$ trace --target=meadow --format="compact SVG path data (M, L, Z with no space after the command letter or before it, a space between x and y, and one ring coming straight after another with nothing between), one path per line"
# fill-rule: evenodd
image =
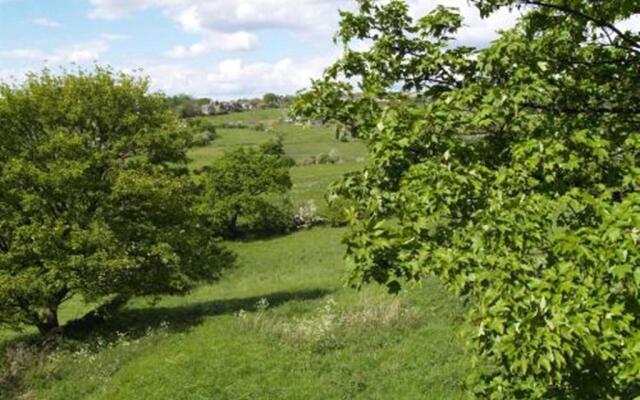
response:
M465 305L432 279L406 288L398 295L390 295L381 287L373 285L357 290L345 286L346 265L343 259L342 228L319 227L274 238L227 243L238 256L236 266L214 285L201 287L186 297L164 297L157 299L137 299L89 334L61 339L52 353L36 352L29 344L34 340L31 331L0 333L5 354L1 374L0 398L41 399L464 399L469 395L464 382L475 370L463 344L468 330L464 320ZM338 142L331 127L306 127L282 122L283 110L263 110L215 117L217 123L241 122L265 124L269 132L250 129L220 128L212 145L192 150L193 168L203 166L231 147L258 144L266 140L270 132L281 133L286 152L300 164L291 169L294 186L291 194L294 205L312 201L323 210L326 186L346 172L356 170L364 163L366 150L361 142ZM63 306L62 319L67 321L81 316L91 307L74 299ZM306 159L333 150L341 157L336 164L303 165Z

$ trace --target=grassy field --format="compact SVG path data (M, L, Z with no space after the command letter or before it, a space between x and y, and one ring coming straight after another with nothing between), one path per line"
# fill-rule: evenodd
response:
M294 186L290 195L295 206L311 200L315 203L321 214L326 208L324 196L328 185L345 173L360 169L366 158L366 148L362 142L341 142L336 138L334 129L330 127L306 126L281 122L287 116L284 110L271 109L230 114L213 117L218 126L228 123L243 123L251 126L260 123L269 128L268 132L249 129L217 128L218 136L210 146L193 149L190 155L194 167L203 167L226 151L241 146L251 146L258 145L268 140L272 134L282 135L285 152L299 164L290 170ZM338 154L340 161L334 164L304 165L309 159L322 153L328 153L332 150Z
M435 281L427 281L396 296L388 294L379 286L369 286L360 291L344 287L344 249L340 242L343 230L333 228L317 228L271 239L228 243L238 256L237 265L216 284L202 287L185 297L165 297L150 303L149 299L136 299L116 316L88 336L63 339L54 352L43 356L31 353L24 337L16 333L4 332L4 345L12 349L5 358L0 398L43 399L396 399L465 399L464 381L473 371L468 354L464 350L464 308L460 301L446 292ZM295 201L315 200L320 203L327 184L349 170L357 169L365 152L361 143L338 143L327 128L302 128L280 123L272 110L223 117L270 120L283 132L286 149L299 159L343 145L345 162L339 164L299 166L293 169L295 184L292 195ZM260 143L265 133L248 130L222 129L218 140L211 146L194 150L193 162L204 164L232 145ZM64 319L77 317L87 310L87 305L76 302L65 305ZM6 379L13 371L15 380Z

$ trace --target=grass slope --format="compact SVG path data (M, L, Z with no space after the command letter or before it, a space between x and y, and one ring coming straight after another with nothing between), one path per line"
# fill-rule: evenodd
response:
M362 142L342 142L336 139L334 130L329 127L305 126L282 122L287 113L283 110L272 109L230 114L212 117L218 126L228 123L243 123L249 126L260 123L269 128L269 131L259 131L251 129L217 128L218 135L211 145L193 149L190 154L193 167L203 167L226 151L241 146L254 146L266 141L275 133L282 135L285 152L299 164L291 170L293 183L292 198L294 205L299 205L312 199L322 214L326 208L324 194L328 185L344 174L361 168L366 157L366 148ZM313 165L304 165L311 157L334 150L340 156L340 162L335 164Z
M218 284L201 288L189 296L165 298L153 306L141 301L129 307L91 337L67 344L69 350L61 350L45 366L31 372L25 383L29 390L26 398L43 399L413 399L460 399L465 397L462 385L471 368L458 335L462 328L462 306L432 281L394 297L378 287L368 287L360 292L344 288L340 279L344 271L339 229L322 228L269 240L231 244L239 255L239 267Z

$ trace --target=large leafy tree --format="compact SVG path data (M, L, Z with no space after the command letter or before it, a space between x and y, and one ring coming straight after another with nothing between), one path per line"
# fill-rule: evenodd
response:
M287 194L292 185L289 169L295 161L286 155L280 138L275 138L255 147L241 147L227 152L209 166L204 168L202 181L204 190L203 201L201 205L202 213L206 216L210 226L223 237L232 238L252 234L264 235L284 232L291 228L293 217L292 208Z
M179 294L187 291L199 282L214 280L230 260L229 255L211 240L212 235L202 228L193 210L196 191L186 165L186 152L190 139L161 95L149 94L147 81L118 74L99 68L92 72L67 73L56 75L48 71L28 77L22 85L0 85L0 323L35 325L44 334L58 327L58 307L66 300L74 296L94 301L138 295Z
M434 273L449 287L472 299L471 320L477 329L473 341L478 352L493 368L475 386L478 395L494 398L630 399L640 395L640 165L640 36L637 30L622 29L625 20L640 13L638 0L471 0L485 17L502 7L518 8L521 14L515 27L505 31L486 49L472 49L452 41L463 22L456 9L439 7L418 20L411 19L405 2L360 0L356 12L344 12L336 40L344 46L344 54L311 88L301 94L293 110L300 115L339 122L340 128L368 141L371 163L361 172L346 176L335 192L358 202L351 214L351 231L346 240L354 285L375 280L399 291L402 282ZM368 50L353 50L352 42L371 44Z

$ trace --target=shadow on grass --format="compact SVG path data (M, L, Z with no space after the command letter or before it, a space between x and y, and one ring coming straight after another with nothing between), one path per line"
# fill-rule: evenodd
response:
M231 314L244 310L249 311L255 311L260 300L267 299L270 309L291 301L302 301L320 299L332 293L328 290L316 289L308 290L276 292L260 296L206 301L177 306L153 306L142 308L125 308L116 313L109 319L95 321L81 319L69 322L64 328L65 336L80 340L95 336L107 338L118 333L125 333L130 337L135 337L143 335L150 329L155 329L164 325L170 332L182 332L202 323L205 318L218 315Z
M45 337L31 334L26 334L0 344L0 399L16 399L27 388L23 386L24 373L29 370L46 364L49 354L55 351L61 345L68 350L86 345L103 345L116 342L123 333L129 339L136 339L160 328L171 333L184 332L200 324L208 317L235 313L241 310L254 311L258 308L258 303L263 299L267 299L270 309L292 301L303 301L319 299L331 293L326 290L312 289L307 290L279 292L258 296L207 301L175 306L134 308L124 308L116 312L116 308L123 305L124 301L117 299L98 308L111 314L109 318L95 310L79 319L68 322L58 334Z

